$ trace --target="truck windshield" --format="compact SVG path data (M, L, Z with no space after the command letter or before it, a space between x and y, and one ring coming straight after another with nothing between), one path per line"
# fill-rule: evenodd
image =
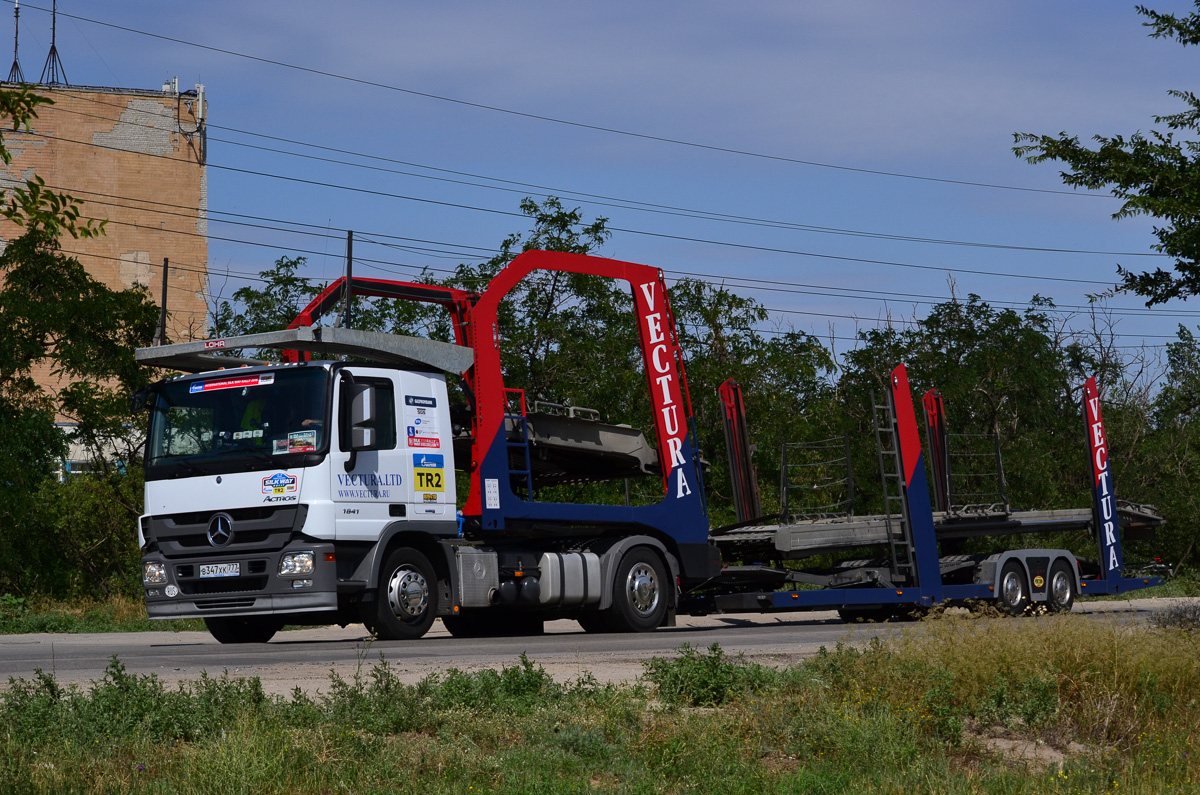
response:
M327 398L329 373L321 367L297 367L247 374L224 372L193 380L169 382L160 387L153 402L146 458L147 477L167 477L285 467L301 464L296 457L323 453L327 440Z

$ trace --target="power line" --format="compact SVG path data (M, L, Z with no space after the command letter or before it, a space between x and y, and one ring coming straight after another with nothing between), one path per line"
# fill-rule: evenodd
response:
M785 281L667 269L668 272L710 281L747 283L737 285L744 289L869 300L905 299L905 303L936 305L947 301L956 300L956 296L947 296L808 284ZM449 254L468 258L482 254L495 254L497 249L389 235L384 233L364 232L364 242L416 253L438 256ZM338 230L337 234L330 233L326 227L302 222L233 213L209 209L212 213L320 230L316 232L209 217L210 222L309 236L330 240L341 240L346 230ZM1200 312L1135 308L1101 308L1105 314L1137 316L1152 314L1158 317L1195 318ZM50 188L88 195L190 210L184 206L74 189L50 184ZM1099 308L1094 305L1057 304L1052 307L1037 307L1037 311L1064 314L1089 311ZM138 210L191 219L195 216L190 212L175 213L162 210L147 210L90 198L92 204ZM437 249L418 246L384 243L370 238L379 237L442 246ZM1028 302L986 301L991 305L1028 308ZM221 241L262 245L238 238L217 237ZM430 268L436 272L454 273L446 269ZM281 250L295 250L286 246L272 246ZM198 233L184 232L191 236L204 237ZM849 293L864 293L868 295L854 295ZM416 267L401 263L402 267Z
M528 194L528 190L541 191L541 197L555 196L588 201L597 206L724 223L831 235L923 244L1048 253L1160 258L1169 256L1151 251L1134 252L1039 246L946 239L857 230L689 208L553 187L492 177L363 153L218 125L209 124L208 129L222 129L245 135L372 160L516 186L511 188L341 160L209 136L208 140L245 148L320 162L446 183L516 194ZM60 112L107 120L107 117L61 108ZM98 99L79 97L89 102L115 108L121 107Z
M829 260L952 273L961 273L986 276L1106 286L1111 285L1112 281L1105 281L1011 273L945 266L934 266L875 259L836 255L782 248L739 243L620 227L608 226L611 231L693 243ZM520 213L364 188L214 164L210 163L205 167L324 188L329 188L381 197L511 217L526 218ZM117 151L125 151L95 143L72 140L44 133L34 133L34 135L84 146L90 146Z
M935 183L1011 191L1109 199L1114 198L1103 194L1008 185L922 175L841 165L715 145L656 135L517 110L435 94L377 81L346 75L196 42L59 11L61 16L112 29L309 74L490 112L565 126L706 151L854 173ZM47 11L44 7L28 6L40 11Z
M921 326L923 321L891 317L883 319L831 313L762 307L765 311L778 314L796 315L851 320L856 323L876 323L875 330L891 329L894 325ZM88 252L63 250L62 253L124 263L128 261L120 258ZM215 275L212 269L192 268L182 265L173 264L169 267L187 272L199 273L211 277ZM224 271L229 275L236 275L243 280L268 284L271 280L258 276L253 276L240 272ZM815 333L801 332L818 339L834 339L842 341L859 342L864 341L859 337L845 337L821 335ZM1166 344L1144 345L1110 346L1119 349L1138 349L1165 348ZM756 333L772 335L786 335L788 332L760 328L754 329L746 328ZM390 263L377 260L362 260L368 267L372 267L371 263L375 263L405 267L415 267L396 263ZM324 284L325 280L307 277L296 277L300 280L310 284L315 283ZM1149 338L1175 339L1174 335L1138 335ZM391 269L376 266L372 268L387 273L395 273Z

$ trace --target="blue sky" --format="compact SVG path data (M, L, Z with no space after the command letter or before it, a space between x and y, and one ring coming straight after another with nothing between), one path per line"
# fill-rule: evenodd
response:
M846 349L855 330L927 313L929 299L973 292L993 302L1024 302L1037 293L1074 307L1114 282L1116 263L1147 269L1170 261L1146 256L1153 241L1150 219L1112 220L1113 198L981 187L868 173L874 171L1062 192L1055 165L1030 166L1012 155L1012 132L1130 134L1179 106L1166 91L1195 88L1197 50L1149 38L1131 4L1110 2L605 2L209 2L198 4L61 1L58 28L58 50L72 84L156 88L176 74L185 88L202 81L209 99L210 235L210 264L214 289L228 293L283 254L307 253L311 277L340 273L346 228L356 230L357 274L403 278L423 266L439 269L485 258L506 234L527 228L514 214L521 196L550 192L619 229L603 254L681 272L706 274L775 310L768 328L810 330ZM1179 323L1200 324L1200 304L1176 301L1150 314L1136 297L1109 300L1121 345L1163 345ZM48 0L21 4L21 63L27 78L39 75L49 44ZM219 223L225 212L311 225L317 236ZM631 201L782 223L790 228L637 211ZM1017 247L1119 252L1087 254L941 244L832 233L828 229ZM488 110L421 94L739 152L719 151ZM763 291L738 277L763 279L794 292ZM1187 13L1193 5L1175 0L1153 4L1159 10ZM492 187L451 183L437 168L480 176L457 179ZM432 242L398 248L383 234ZM1087 317L1062 316L1074 328L1089 326ZM369 168L321 162L313 156L359 163ZM579 194L611 197L607 207ZM494 180L546 186L546 192ZM296 157L243 144L307 155Z

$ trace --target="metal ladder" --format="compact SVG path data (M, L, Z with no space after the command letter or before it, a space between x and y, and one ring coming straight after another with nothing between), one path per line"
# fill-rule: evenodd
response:
M892 396L889 391L882 406L872 394L872 417L878 452L880 476L884 499L884 517L888 531L888 542L893 582L916 584L916 566L908 516L907 494L900 448L898 430Z
M534 501L534 492L527 417L524 389L506 389L505 394L504 434L506 447L506 456L510 478L524 477L529 501ZM508 393L519 394L519 413L511 413L508 409L509 402ZM508 433L508 423L510 419L520 430L520 439L516 441L510 439ZM519 463L523 459L524 469L513 467L513 449L520 449L516 456ZM516 494L516 487L512 489Z

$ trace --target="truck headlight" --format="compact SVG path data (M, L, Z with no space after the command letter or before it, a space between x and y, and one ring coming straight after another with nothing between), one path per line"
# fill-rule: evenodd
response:
M167 576L165 564L161 562L152 562L143 562L143 583L147 585L152 584L162 584L167 582Z
M312 574L314 567L314 554L311 552L291 552L283 555L280 560L278 573L281 575L293 575Z

